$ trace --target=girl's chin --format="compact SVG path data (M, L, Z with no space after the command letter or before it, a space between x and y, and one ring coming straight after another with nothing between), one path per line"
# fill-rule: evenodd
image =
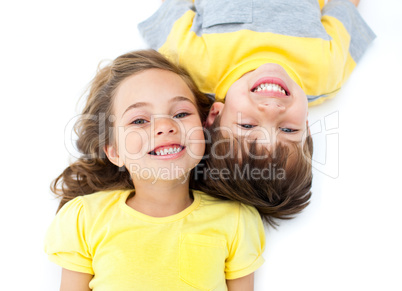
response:
M142 169L141 171L131 172L130 173L133 180L134 184L139 183L153 183L151 184L160 183L167 183L171 182L174 183L181 182L185 183L188 180L191 169L190 170L186 170L180 167L175 167L174 165L171 167L167 167L165 168L161 167L156 169L152 168Z

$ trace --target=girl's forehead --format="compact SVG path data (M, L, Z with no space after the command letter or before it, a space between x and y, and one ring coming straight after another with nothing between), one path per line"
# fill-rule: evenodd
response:
M190 101L195 107L196 104L195 96L184 80L177 74L169 71L158 69L150 69L130 76L121 82L116 91L113 102L113 110L115 114L122 115L129 108L152 108L164 106L166 108L171 105L183 101Z
M156 97L161 96L189 94L194 98L192 92L184 80L177 74L173 72L159 69L149 69L144 71L134 74L124 79L118 87L116 92L116 96L120 96L124 98L140 98L141 95L149 97L153 96Z

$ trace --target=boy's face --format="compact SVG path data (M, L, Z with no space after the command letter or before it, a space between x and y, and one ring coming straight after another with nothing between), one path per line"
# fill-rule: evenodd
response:
M207 121L207 125L211 124L217 115L221 115L220 128L224 136L231 135L244 137L248 140L257 140L257 143L272 145L278 142L286 143L291 141L294 142L304 142L307 132L308 101L304 92L298 84L292 80L283 68L277 64L269 63L261 66L255 70L247 73L235 82L229 89L227 93L224 105L218 102L214 103Z

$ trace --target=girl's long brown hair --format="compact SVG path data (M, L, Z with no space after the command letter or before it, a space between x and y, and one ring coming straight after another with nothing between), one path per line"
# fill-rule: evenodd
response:
M99 68L97 73L90 85L86 103L82 113L75 125L74 129L78 137L77 146L81 156L61 173L51 184L51 190L61 198L58 210L67 202L76 197L104 190L129 189L134 188L129 172L124 168L117 167L108 160L103 150L104 146L113 143L113 130L112 109L114 96L119 85L128 77L149 69L159 69L169 71L178 75L183 79L195 96L197 106L202 122L206 119L211 104L211 100L199 91L194 83L185 70L173 64L156 51L152 50L143 50L128 53L120 56L103 68Z

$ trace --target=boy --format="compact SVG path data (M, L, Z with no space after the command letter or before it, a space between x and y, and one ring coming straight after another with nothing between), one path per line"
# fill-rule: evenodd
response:
M158 50L187 69L195 80L202 92L214 94L217 102L225 102L225 106L221 103L214 104L207 125L211 124L217 115L221 115L221 126L232 128L234 124L239 124L243 127L253 128L260 125L270 133L275 127L275 136L282 140L278 132L292 133L291 137L286 136L282 139L301 140L301 135L306 128L307 116L307 101L314 105L334 96L348 77L370 42L375 38L374 34L361 18L356 8L358 1L344 0L331 0L321 11L318 0L250 0L228 1L206 0L194 1L173 0L165 1L154 15L139 25L140 31L151 47ZM261 111L263 117L269 116L277 122L258 118ZM297 107L297 112L290 112L291 105ZM298 118L291 120L296 114Z
M308 105L318 104L335 95L347 79L362 55L375 36L356 10L359 0L331 0L324 6L323 1L311 0L242 0L235 1L203 0L166 0L154 15L139 25L139 30L151 47L158 50L170 59L184 67L191 75L202 92L215 95L215 100L206 123L206 127L219 128L220 137L232 136L257 143L268 144L267 148L271 153L278 148L287 158L291 152L297 154L278 162L271 160L269 164L281 164L285 166L288 183L293 178L291 185L281 185L270 191L286 197L295 193L281 194L304 184L298 191L302 192L309 188L311 177L294 178L289 171L292 170L297 177L303 171L311 172L311 168L307 167L300 154L305 154L311 159L312 145L308 130ZM213 158L209 167L234 169L225 164L217 164ZM223 188L233 187L234 179ZM267 188L266 184L250 187ZM289 151L284 150L278 145L285 145ZM286 198L280 198L281 204ZM294 145L299 145L294 152ZM257 193L253 196L262 196Z

